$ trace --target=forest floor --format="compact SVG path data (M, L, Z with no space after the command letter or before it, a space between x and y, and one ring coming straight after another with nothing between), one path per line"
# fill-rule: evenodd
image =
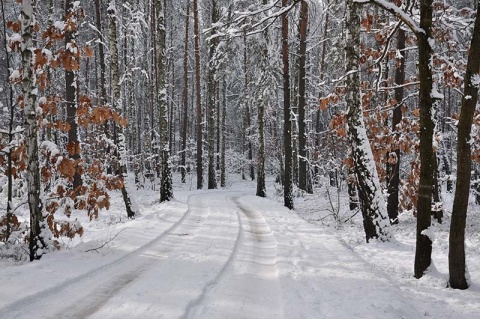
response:
M296 198L296 212L285 209L273 183L269 183L267 199L255 197L255 183L235 180L224 190L200 191L192 190L192 182L175 190L175 201L159 204L157 191L144 189L133 192L140 214L135 220L126 220L120 194L113 196L110 210L101 212L97 220L90 222L83 215L78 217L86 231L81 238L63 241L64 250L46 255L38 262L21 264L0 259L0 319L19 318L205 318L211 319L242 318L313 318L365 319L414 318L476 318L480 312L480 215L478 207L473 206L468 222L467 255L472 287L465 291L446 289L448 269L447 265L449 212L450 199L446 194L446 217L443 224L434 224L435 235L433 259L435 265L420 281L412 277L415 236L415 219L409 214L400 215L400 224L394 228L396 241L392 243L364 243L360 215L351 216L347 209L345 192L323 186L318 188L315 195L303 195Z

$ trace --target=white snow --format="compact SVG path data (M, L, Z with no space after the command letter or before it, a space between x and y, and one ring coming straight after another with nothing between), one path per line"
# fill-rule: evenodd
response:
M17 69L14 69L13 71L12 69L9 79L12 83L15 83L21 80L21 75L19 70Z
M55 21L53 25L54 25L54 27L58 30L63 31L65 27L65 22L63 21Z
M0 262L0 318L88 318L92 319L125 318L206 318L210 319L243 318L279 319L312 318L368 319L473 318L480 312L478 256L469 260L472 288L463 292L444 288L444 260L439 260L439 271L432 267L425 279L417 280L412 278L413 252L410 233L407 242L364 244L353 224L345 223L345 233L349 237L335 235L329 227L307 222L309 209L313 209L317 217L328 212L324 209L328 201L321 190L315 196L295 199L299 205L298 212L288 210L275 200L273 186L269 184L269 200L254 196L255 183L238 181L230 184L227 190L199 191L175 190L175 201L158 204L158 191L130 189L139 205L140 215L134 220L126 220L120 193L114 193L111 211L101 211L98 220L88 223L84 212L76 212L72 223L81 223L85 229L84 237L65 242L63 251L45 254L40 261L20 265ZM43 142L41 148L57 149L53 143ZM401 216L401 224L408 224L411 219Z

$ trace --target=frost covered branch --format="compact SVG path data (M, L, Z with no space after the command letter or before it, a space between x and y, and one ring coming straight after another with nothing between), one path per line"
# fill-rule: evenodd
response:
M371 3L377 5L387 11L391 13L406 24L416 35L425 34L425 31L419 26L417 22L412 19L405 11L394 4L387 1L381 0L354 0L355 3L362 4L366 4Z

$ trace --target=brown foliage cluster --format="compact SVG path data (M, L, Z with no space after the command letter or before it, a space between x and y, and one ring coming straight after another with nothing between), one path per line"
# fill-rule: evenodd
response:
M41 176L42 185L48 198L45 203L46 221L55 238L63 236L70 238L83 234L83 228L77 220L71 220L73 212L77 210L85 210L90 218L97 218L101 209L109 209L110 201L109 190L121 188L124 184L120 178L104 174L109 161L97 156L95 161L84 155L77 159L70 158L75 154L82 154L83 145L79 143L72 143L60 147L48 141L40 146ZM33 49L34 59L34 68L39 91L47 95L38 99L37 116L39 130L50 135L52 130L66 132L70 131L70 125L61 119L64 113L62 96L53 94L49 95L51 70L57 68L68 71L79 71L81 59L85 57L89 58L93 56L93 50L87 46L81 48L73 38L66 46L63 42L68 33L77 32L77 21L85 16L82 8L77 8L68 14L63 22L50 25L40 34L43 41L43 49L37 48ZM110 120L121 126L127 126L127 120L108 106L94 106L91 97L80 95L77 102L77 121L80 126L90 131L95 131L94 127L99 126ZM16 178L20 178L19 174L26 169L25 156L25 146L20 142L12 151L13 168L11 172L4 172ZM9 21L6 26L16 35L9 38L8 46L14 51L18 51L21 44L21 39L18 35L21 30L21 21ZM71 189L75 174L80 174L84 184L76 189ZM17 84L21 81L23 70L19 69L15 77L11 78L12 84ZM4 153L0 153L0 164L6 167L6 157ZM17 227L18 219L14 216L10 223L12 227ZM19 95L17 99L19 107L23 107L23 96ZM2 137L0 141L3 150L8 142ZM6 218L0 218L0 230L4 228L2 223L6 222ZM38 33L41 28L37 23L35 28ZM0 231L0 241L2 235Z

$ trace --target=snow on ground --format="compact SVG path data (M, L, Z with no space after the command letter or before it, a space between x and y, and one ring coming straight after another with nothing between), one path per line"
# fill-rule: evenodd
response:
M446 288L449 215L443 225L435 225L434 258L435 267L423 279L417 280L412 277L415 219L407 214L401 215L401 223L395 229L397 243L364 243L360 215L351 218L345 207L345 195L320 187L315 194L296 198L297 211L289 211L282 206L280 197L271 182L268 189L269 199L254 197L255 183L238 180L231 182L225 190L193 191L193 180L175 190L175 200L168 203L158 204L158 192L149 189L137 190L134 195L141 213L135 220L126 220L120 194L113 195L112 209L100 213L99 219L89 223L85 215L77 215L86 229L84 237L63 242L65 249L45 256L38 262L19 264L0 260L0 318L195 318L221 319L230 318L386 318L476 318L480 312L480 245L478 211L469 217L467 252L472 285L466 292ZM332 217L336 216L348 222L337 223Z

